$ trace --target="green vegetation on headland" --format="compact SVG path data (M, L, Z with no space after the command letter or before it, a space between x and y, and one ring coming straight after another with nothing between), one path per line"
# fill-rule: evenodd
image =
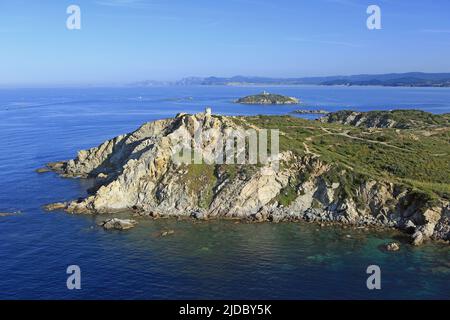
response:
M281 95L268 93L264 91L263 93L255 95L247 96L239 99L235 101L236 103L245 104L298 104L299 100L295 98Z
M191 165L185 165L186 174L183 177L183 183L187 185L189 189L198 197L198 202L201 208L208 208L212 201L213 194L212 190L216 183L217 183L217 179L214 173L215 168L213 166L205 164L193 164Z
M337 168L348 169L355 174L354 186L350 186L349 190L356 190L358 186L358 180L355 176L360 175L401 184L416 189L432 199L438 197L450 199L450 132L449 115L435 115L424 112L412 110L400 110L387 113L397 121L403 124L408 124L405 129L385 128L367 128L363 126L359 127L337 123L325 123L287 116L262 116L246 117L246 122L264 129L280 129L280 152L289 150L302 156L309 153L317 155L324 161L333 165ZM376 122L375 113L385 118L386 112L369 113L372 121ZM340 115L330 114L329 122L336 118L341 119ZM353 181L345 181L351 184Z
M412 129L413 128L427 128L439 126L450 126L450 113L439 115L419 110L403 110L381 111L358 112L349 110L341 110L343 111L334 112L329 114L325 117L321 118L322 122L346 124L361 127L361 126L369 128L373 127L382 128Z

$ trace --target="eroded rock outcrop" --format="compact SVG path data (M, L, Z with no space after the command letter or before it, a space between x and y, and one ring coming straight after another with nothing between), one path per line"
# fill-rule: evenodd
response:
M321 122L326 123L336 123L355 126L357 127L376 128L387 128L406 129L426 127L430 127L438 125L450 125L450 117L446 114L440 115L418 110L404 110L376 111L360 112L349 110L342 110L340 111L330 113L320 119Z
M65 177L95 178L96 184L88 197L64 204L64 209L71 213L99 214L129 210L144 216L189 216L201 219L221 217L228 218L243 218L255 221L295 221L301 219L320 222L337 222L357 225L395 227L416 235L413 239L417 244L427 238L449 240L450 230L449 224L450 214L448 202L441 201L432 205L409 190L389 182L357 177L350 169L337 168L332 164L326 163L316 155L298 155L288 151L279 154L280 164L278 171L269 163L261 165L215 164L180 164L173 160L180 142L195 139L196 132L201 132L202 146L194 151L205 159L211 159L215 145L221 139L232 136L238 128L244 130L233 117L214 116L207 112L194 115L181 114L174 118L147 123L132 133L119 136L91 149L80 151L76 159L51 164L47 166ZM350 186L344 181L356 181Z

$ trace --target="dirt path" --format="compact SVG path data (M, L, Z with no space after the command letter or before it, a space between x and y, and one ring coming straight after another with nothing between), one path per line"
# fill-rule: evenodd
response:
M320 127L323 131L330 135L341 136L351 139L362 141L370 143L379 144L392 148L408 152L412 152L412 150L407 149L396 146L389 144L386 142L368 139L359 137L355 137L348 134L348 130L340 133L336 132L332 132L326 128L322 127Z
M308 145L304 142L303 141L303 145L305 149L306 154L311 154L317 157L320 157L320 155L311 151Z

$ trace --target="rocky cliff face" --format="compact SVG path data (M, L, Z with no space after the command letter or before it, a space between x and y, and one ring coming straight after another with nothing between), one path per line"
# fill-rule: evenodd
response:
M119 211L132 211L143 216L193 216L199 219L222 217L276 222L301 220L344 223L357 225L395 227L414 235L413 239L417 245L427 238L450 240L450 205L444 201L430 204L412 191L385 181L363 179L351 187L343 182L356 178L350 169L338 169L332 164L323 162L318 154L298 155L288 151L279 155L281 163L278 171L270 163L256 165L240 164L181 164L174 161L174 155L181 140L188 141L201 129L203 147L195 151L206 158L211 157L212 146L220 139L232 135L235 129L242 129L235 118L216 116L201 113L196 115L181 114L174 118L147 123L132 133L116 137L95 148L78 152L78 158L65 162L54 163L47 165L64 177L95 178L95 185L87 198L64 204L64 209L70 213L101 214Z
M438 125L450 125L450 117L446 114L439 115L426 112L419 110L403 110L381 111L358 112L347 110L343 110L341 111L333 112L321 118L320 121L324 123L336 123L368 128L386 128L407 129L425 127L430 127Z
M330 123L338 123L342 124L355 126L360 127L360 126L370 128L389 128L398 127L397 122L389 117L387 113L386 114L378 115L377 116L362 112L348 111L340 111L335 113L330 114L320 119L321 122Z

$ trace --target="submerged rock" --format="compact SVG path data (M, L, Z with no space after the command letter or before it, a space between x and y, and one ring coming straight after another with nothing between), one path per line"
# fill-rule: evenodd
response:
M50 169L55 172L63 174L66 168L66 162L62 161L58 162L54 162L48 163L46 167Z
M39 173L45 173L53 171L51 169L47 167L42 167L44 168L40 168L36 169L36 172Z
M176 232L173 230L167 230L169 231L165 231L161 232L161 237L165 237L173 234Z
M0 217L4 217L13 216L21 214L21 212L19 211L15 212L0 212Z
M396 242L392 242L385 245L386 250L391 251L396 251L400 250L400 245Z
M111 218L113 219L109 219L102 222L101 225L105 230L109 230L113 229L118 230L127 230L133 228L137 223L137 221L129 219L125 219Z
M69 203L63 202L57 202L59 203L54 203L43 206L43 209L47 211L51 211L64 210L67 208L68 204Z

